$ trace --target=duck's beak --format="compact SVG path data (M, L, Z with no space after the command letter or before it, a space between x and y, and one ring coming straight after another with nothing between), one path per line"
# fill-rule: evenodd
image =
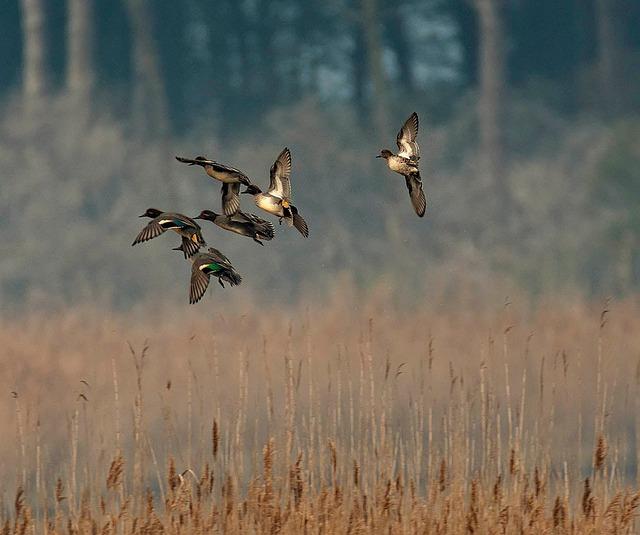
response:
M375 156L377 157L375 158L380 158L383 156L379 154Z
M142 214L138 216L139 218L146 217L146 214Z

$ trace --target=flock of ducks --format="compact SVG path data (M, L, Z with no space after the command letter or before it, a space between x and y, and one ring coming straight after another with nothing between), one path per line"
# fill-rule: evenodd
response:
M290 150L285 147L271 166L269 188L265 193L249 179L246 174L235 168L200 156L192 159L176 156L177 160L190 166L201 166L210 177L222 183L221 192L222 215L210 210L204 210L197 216L192 218L177 212L167 212L154 208L149 208L140 216L152 219L138 234L132 245L148 241L171 229L182 237L180 246L173 249L180 251L192 264L189 295L190 304L198 303L206 292L211 276L215 276L222 287L226 281L230 286L240 285L242 278L225 255L213 247L209 247L205 253L199 250L207 246L200 227L196 220L206 220L225 230L251 238L260 245L274 238L275 230L272 223L257 216L240 210L240 194L252 195L257 207L285 222L287 226L296 228L304 238L309 236L308 224L291 201L291 180L292 160ZM396 142L398 147L397 155L387 149L382 150L377 157L385 159L390 170L404 176L414 210L419 217L423 217L426 209L426 202L419 170L420 149L416 140L419 126L418 116L414 111L397 134Z

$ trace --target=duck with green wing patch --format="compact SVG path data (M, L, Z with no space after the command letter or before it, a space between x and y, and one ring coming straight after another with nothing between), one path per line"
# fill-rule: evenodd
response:
M215 248L209 248L208 252L198 253L191 257L192 266L190 283L189 300L190 304L194 304L201 300L208 287L211 275L217 277L220 285L224 288L224 281L233 286L241 284L242 278L234 268L228 258ZM177 250L181 250L180 246Z

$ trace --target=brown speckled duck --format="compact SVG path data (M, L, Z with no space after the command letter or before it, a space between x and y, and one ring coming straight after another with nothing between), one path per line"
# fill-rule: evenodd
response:
M416 213L419 217L423 217L426 210L426 200L423 189L419 168L420 151L416 139L419 125L418 116L414 111L406 121L397 135L397 139L398 153L396 154L387 149L382 150L377 157L385 159L389 168L393 171L404 176L412 204Z

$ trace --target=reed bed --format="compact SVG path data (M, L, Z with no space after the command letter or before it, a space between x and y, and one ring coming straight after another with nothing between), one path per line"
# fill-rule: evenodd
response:
M3 438L0 444L1 520L4 533L635 533L640 494L638 484L640 417L640 307L635 299L596 303L564 298L537 301L458 299L408 307L399 306L388 291L374 291L365 300L350 288L340 288L322 302L285 309L236 304L224 310L209 300L199 309L153 307L138 312L108 313L91 307L4 317L0 329L2 388L6 395L0 409Z

